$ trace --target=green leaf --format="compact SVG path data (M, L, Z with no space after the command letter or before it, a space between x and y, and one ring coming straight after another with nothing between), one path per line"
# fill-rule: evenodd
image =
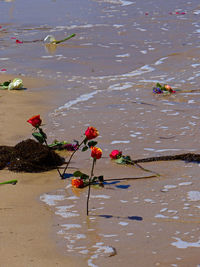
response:
M47 135L45 134L41 128L39 128L39 133L44 137L42 138L47 139Z
M7 81L6 81L1 85L5 86L8 86L11 82L11 80Z
M121 157L117 159L114 161L118 164L126 164L126 163L123 157Z
M83 152L87 150L88 150L88 146L84 146L82 149L82 153Z
M80 177L85 173L83 173L79 171L75 171L73 174L74 177Z
M33 136L39 143L43 144L45 140L44 139L43 135L41 133L35 132L31 134L33 135Z
M103 183L104 181L104 176L103 177L102 175L97 177L99 181L99 182Z
M156 83L156 87L162 88L162 87L160 83Z
M83 173L81 176L81 179L85 180L90 178L89 177L88 175Z
M11 82L11 80L7 81L6 81L1 84L0 85L0 89L5 90L7 90L9 85Z
M75 171L73 174L74 177L79 177L84 180L89 179L89 176L87 174L83 173L80 171Z
M132 161L130 156L123 156L124 161L128 164L132 164Z
M92 182L96 182L98 178L99 177L94 176L91 181Z
M90 141L89 143L88 141L88 146L91 147L92 147L96 146L98 142L94 141Z

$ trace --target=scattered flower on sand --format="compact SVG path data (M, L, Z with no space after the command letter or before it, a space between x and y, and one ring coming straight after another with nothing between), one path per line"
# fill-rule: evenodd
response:
M73 178L71 182L72 186L78 188L83 188L84 187L84 183L82 179L74 178Z
M11 82L10 83L8 86L8 90L18 90L23 88L23 83L22 79L18 78L16 78Z
M122 151L117 150L113 150L110 154L111 155L109 155L111 159L116 159L121 157L122 155Z
M113 150L110 154L110 157L115 163L123 165L129 165L136 166L143 170L143 171L150 172L156 174L156 176L160 176L161 175L157 173L142 167L142 166L138 164L138 163L131 159L132 158L128 155L124 155L123 156L122 151L117 150Z
M1 84L0 85L0 89L7 90L5 89L12 90L19 90L23 89L23 83L22 79L18 78L14 78L16 79L13 79L13 81L9 80L10 81L6 81ZM2 69L1 71L6 71L6 69Z
M20 44L24 43L23 42L17 39L16 38L16 43Z
M163 94L168 95L174 93L175 93L177 92L173 90L171 86L167 84L163 85L162 85L159 83L158 82L154 88L153 86L153 93L158 94Z

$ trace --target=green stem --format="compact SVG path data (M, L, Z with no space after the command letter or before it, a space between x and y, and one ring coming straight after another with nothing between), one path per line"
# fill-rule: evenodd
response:
M89 214L89 200L90 196L91 184L91 180L94 175L93 173L94 169L94 166L96 162L96 160L94 157L91 171L91 174L89 180L88 197L87 195L87 217Z
M157 176L160 176L160 174L155 172L142 167L142 166L135 162L133 161L135 160L128 160L126 159L127 162L132 165L135 165L144 171L148 172L153 173Z
M9 184L13 184L14 185L18 182L15 178L15 180L5 181L6 182L1 182L0 185Z
M61 40L59 40L52 43L59 44L60 43L68 40L75 36L77 34L71 34L71 35Z
M136 166L145 171L148 172L154 173L156 176L160 176L160 174L155 172L142 167L142 166L137 163L134 163Z
M64 179L64 175L68 167L70 162L71 162L72 157L73 157L77 150L79 150L80 146L83 144L86 139L86 137L78 146L76 150L74 150L69 159L63 172L61 175L61 179Z
M49 146L46 139L47 139L47 137L45 133L43 132L42 128L38 127L38 129L40 133L43 137L45 145L49 148ZM52 152L52 153L54 160L56 168L57 171L60 177L62 178L62 175L56 163L54 152Z

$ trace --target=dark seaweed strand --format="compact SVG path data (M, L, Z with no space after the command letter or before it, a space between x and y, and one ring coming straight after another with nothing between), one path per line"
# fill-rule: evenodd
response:
M167 161L178 160L182 160L188 162L200 162L200 154L188 153L184 153L186 154L170 155L154 157L145 158L141 159L133 160L133 163L150 162L157 161Z

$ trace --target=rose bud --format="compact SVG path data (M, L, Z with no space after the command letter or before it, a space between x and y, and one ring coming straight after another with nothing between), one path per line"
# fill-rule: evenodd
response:
M40 115L36 115L32 117L28 120L26 121L29 123L34 127L36 127L36 128L40 126L42 122L41 117L40 119Z
M89 126L85 132L85 135L88 140L90 140L95 138L100 135L99 134L98 130L94 127L90 126L90 128Z
M110 154L111 155L109 155L111 159L116 159L121 157L122 155L122 151L117 150L113 150Z
M73 187L79 188L83 188L84 187L84 183L82 179L75 178L73 179L72 179L71 183Z
M100 148L96 147L91 147L91 157L93 157L95 159L100 159L102 156L102 150Z
M170 85L166 85L164 86L167 91L172 92L173 91L171 86Z

